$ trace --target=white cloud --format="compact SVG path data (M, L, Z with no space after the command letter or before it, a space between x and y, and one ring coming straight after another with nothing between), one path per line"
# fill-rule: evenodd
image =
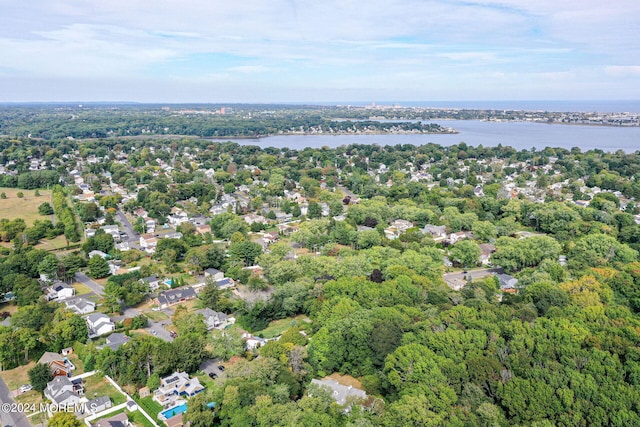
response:
M472 76L477 72L489 79L512 79L514 86L534 84L517 78L529 72L546 81L570 77L578 69L600 70L592 73L580 73L583 90L601 91L602 79L638 78L637 66L609 64L640 64L640 40L636 35L640 22L640 2L613 0L604 3L599 0L475 0L471 2L448 0L372 0L366 2L352 0L307 2L296 0L245 0L241 2L213 2L209 0L113 0L89 3L85 0L32 0L21 2L0 0L4 22L0 30L0 71L4 75L18 74L36 79L59 78L103 79L109 77L134 80L149 75L166 82L205 82L247 84L247 76L260 76L264 93L272 86L280 89L287 80L320 90L330 83L338 91L355 87L411 93L411 85L433 85L436 81L453 92L478 85ZM635 90L640 95L640 81ZM557 93L547 89L550 97ZM541 84L535 90L546 90Z

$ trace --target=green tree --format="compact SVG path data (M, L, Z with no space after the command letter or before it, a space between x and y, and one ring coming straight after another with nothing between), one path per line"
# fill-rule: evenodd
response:
M482 252L478 244L471 240L464 239L454 244L449 250L450 257L454 260L458 262L463 266L469 268L474 266L478 263L479 257Z
M53 208L48 202L44 202L38 207L38 211L40 215L45 215L43 216L51 215L54 213Z
M256 259L262 252L262 248L259 244L246 240L240 242L232 243L229 248L229 253L234 257L242 261L246 265L253 265Z
M83 427L83 423L79 420L77 418L73 413L69 412L56 412L49 420L46 427Z
M33 368L28 371L29 380L34 390L41 392L43 392L47 385L53 378L52 373L48 365L41 363L37 363Z
M211 409L207 407L207 399L205 394L201 393L189 399L189 404L184 416L184 420L191 423L189 424L193 427L209 427L215 425L215 414Z
M88 262L88 274L93 278L102 278L107 277L110 273L109 265L107 261L98 255L94 255Z

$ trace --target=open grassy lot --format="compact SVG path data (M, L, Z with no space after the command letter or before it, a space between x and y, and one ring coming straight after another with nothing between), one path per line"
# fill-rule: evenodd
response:
M28 371L34 367L36 363L32 361L29 364L20 366L11 370L7 370L0 372L0 375L3 379L7 385L10 390L14 390L18 389L21 385L30 383Z
M83 284L78 282L74 282L73 284L72 282L72 286L75 290L76 297L77 296L84 295L92 292L92 290L87 286Z
M34 390L21 394L15 397L14 399L16 403L20 403L30 405L34 404L36 408L39 408L41 403L44 403L43 398L41 393Z
M159 321L168 320L169 316L165 313L161 311L157 311L149 310L142 313L146 316L147 316L150 320L158 322Z
M13 303L9 302L9 303L0 304L0 312L7 312L11 315L15 313L17 311L18 307L18 306Z
M151 396L146 397L134 399L138 405L142 408L156 421L158 414L163 410L162 406L153 400Z
M263 330L259 331L255 331L255 334L259 335L265 338L274 338L280 335L289 328L293 326L305 325L306 323L305 318L307 317L304 315L299 315L295 317L290 317L270 322L269 326Z
M126 402L126 397L122 394L105 379L103 375L96 374L84 379L85 395L88 399L92 399L96 397L105 396L110 396L114 406Z
M67 239L62 235L54 238L55 239L48 240L44 239L39 242L35 247L35 248L49 251L54 250L58 250L67 248ZM71 246L76 246L80 244L80 241L75 243L70 243Z
M12 188L8 188L0 187L0 193L6 193L7 199L1 199L0 208L0 218L6 218L10 220L17 218L23 218L28 226L32 226L35 220L50 219L50 216L43 216L38 213L38 206L44 202L50 202L50 197L51 191L43 190L39 191L41 195L37 197L35 195L35 190L24 190ZM21 191L25 196L19 199L16 194Z

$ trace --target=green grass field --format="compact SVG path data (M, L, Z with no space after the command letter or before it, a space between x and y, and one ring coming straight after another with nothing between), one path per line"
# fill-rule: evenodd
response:
M306 316L304 315L299 315L295 317L289 317L284 319L276 320L270 322L269 326L263 330L259 331L255 331L255 334L262 336L265 338L274 338L280 335L287 330L293 326L305 325L307 323L303 320Z
M157 419L158 414L163 410L162 406L153 400L151 396L148 397L135 399L136 403L148 413L153 419Z
M21 385L30 383L28 371L36 365L33 361L26 365L23 365L13 369L0 372L0 375L3 379L7 385L10 390L14 390L18 389Z
M24 190L12 188L8 188L0 187L0 193L6 193L7 199L0 199L0 218L6 218L10 220L18 218L23 218L28 226L32 226L35 220L50 219L50 216L43 216L38 213L38 206L44 202L50 202L50 197L51 191L44 190L40 190L40 196L34 196L35 190ZM19 199L16 194L21 191L25 196Z
M85 395L88 399L92 399L96 397L105 396L110 396L114 406L126 402L126 397L122 394L101 375L100 374L96 374L84 379Z

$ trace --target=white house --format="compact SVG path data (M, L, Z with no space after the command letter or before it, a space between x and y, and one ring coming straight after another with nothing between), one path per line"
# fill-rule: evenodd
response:
M205 308L194 312L197 314L202 314L206 325L208 330L215 329L223 330L227 325L235 324L235 318L227 316L226 314L221 312L217 312L209 308Z
M92 338L109 333L115 330L115 324L109 317L102 313L95 313L91 314L85 318L87 322L89 331L89 337Z
M164 406L170 405L180 398L187 398L191 397L205 389L200 383L198 378L190 378L188 374L184 372L177 372L169 376L161 379L160 387L154 391L153 400L154 400Z
M65 302L67 309L71 310L80 315L92 313L96 308L96 303L81 297L75 297L77 298L66 299Z
M155 250L157 245L158 239L154 236L150 234L144 234L140 236L139 242L141 249L148 253L155 253Z
M81 381L77 382L72 382L67 376L58 376L48 383L44 391L45 397L55 404L62 406L71 406L79 404L80 400L80 396L83 392Z
M55 281L47 290L46 296L47 300L61 300L72 297L75 293L75 289L70 285L66 283L59 281Z

